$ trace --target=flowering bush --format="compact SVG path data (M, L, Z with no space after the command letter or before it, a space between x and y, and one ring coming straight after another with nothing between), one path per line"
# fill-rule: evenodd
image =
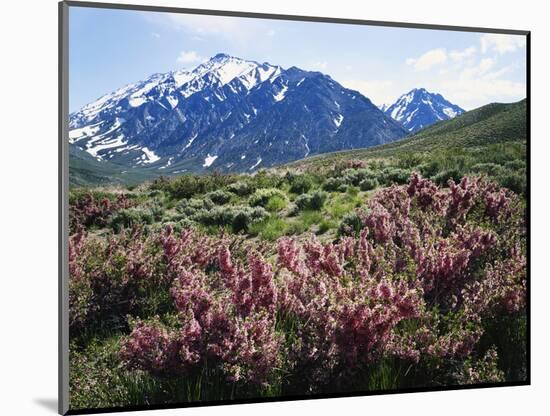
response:
M153 374L167 376L171 374L185 375L193 372L197 365L204 365L204 360L208 360L211 366L218 366L220 371L231 381L236 382L243 380L250 383L266 384L279 364L281 336L275 332L275 309L277 294L270 265L264 261L259 253L251 253L248 258L249 267L245 270L242 265L234 264L227 247L220 247L219 256L220 279L213 279L200 270L189 272L189 266L179 268L171 291L181 324L170 332L159 326L158 322L148 323L138 322L121 352L130 367L143 369ZM202 261L195 261L194 265L199 266Z
M71 325L78 330L93 321L122 322L128 313L135 317L119 353L127 371L138 371L160 380L195 380L206 384L205 374L248 392L270 391L302 393L364 388L390 362L394 379L403 385L416 376L416 385L494 382L505 379L499 355L507 347L494 335L491 323L502 316L513 318L524 314L526 290L526 231L522 201L518 196L482 178L464 178L443 188L413 172L407 184L378 190L342 224L338 239L323 242L316 237L281 237L273 247L261 242L225 234L208 236L188 228L178 234L170 227L148 233L135 229L103 240L80 230L70 237ZM400 373L401 365L415 370Z
M99 226L105 226L110 216L117 211L131 207L133 203L126 195L122 194L118 195L115 199L110 199L106 197L96 198L92 193L88 192L76 198L70 205L69 214L71 232L73 233L80 227L87 227L92 225Z
M145 235L141 229L135 229L112 236L106 241L81 230L69 238L70 327L74 331L96 324L117 328L126 327L126 315L130 313L148 316L170 308L169 288L181 267L207 267L218 246L229 240L224 237L209 237L200 235L188 229L176 236L169 225L162 233Z

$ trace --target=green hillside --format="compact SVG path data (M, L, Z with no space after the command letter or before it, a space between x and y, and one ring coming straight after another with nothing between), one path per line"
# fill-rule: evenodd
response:
M402 157L406 154L415 153L419 155L437 152L476 152L483 148L488 147L498 149L505 149L511 146L525 144L527 135L526 122L526 99L515 103L507 104L493 103L470 111L451 120L442 122L427 128L408 138L388 144L371 148L340 152L315 156L288 164L286 167L294 167L307 168L313 166L317 167L332 165L335 161L350 159L364 159Z
M69 180L70 186L82 187L113 184L134 185L153 178L158 175L148 171L121 167L106 161L98 161L87 153L73 146L69 146Z

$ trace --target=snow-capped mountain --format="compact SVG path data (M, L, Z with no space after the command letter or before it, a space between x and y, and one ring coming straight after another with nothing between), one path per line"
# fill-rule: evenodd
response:
M458 106L449 102L441 95L437 93L432 93L423 88L420 88L412 90L398 98L396 102L390 105L384 105L379 108L395 120L401 123L404 128L411 133L418 131L428 126L437 122L450 119L462 114L464 110Z
M99 161L107 161L128 167L146 167L168 173L172 172L216 170L223 171L250 171L302 158L312 154L371 146L397 140L407 133L400 125L382 112L367 98L355 91L344 88L330 77L319 72L308 72L295 67L284 69L279 66L246 60L219 53L191 71L175 71L164 74L155 74L143 81L128 85L102 97L70 115L69 141L76 151L84 151Z

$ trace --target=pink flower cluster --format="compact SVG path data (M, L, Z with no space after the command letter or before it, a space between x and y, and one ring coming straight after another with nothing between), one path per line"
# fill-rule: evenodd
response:
M97 199L89 192L70 206L69 212L70 224L70 228L74 233L79 227L93 225L104 226L109 216L121 209L132 207L133 203L126 195L121 194L113 201L107 198Z
M414 173L408 185L391 187L377 192L360 211L363 227L357 237L342 237L334 241L321 241L313 236L304 239L285 237L278 240L275 251L235 236L210 237L187 229L178 235L169 227L147 236L138 233L113 236L107 245L81 233L72 235L69 254L71 276L75 288L72 306L89 305L89 311L105 308L104 304L94 304L103 293L119 293L119 301L141 302L139 294L149 291L169 293L176 322L147 316L137 321L122 348L121 354L128 368L146 371L157 377L179 377L214 368L229 381L265 387L274 379L295 376L311 391L362 373L380 360L391 358L429 366L432 362L464 363L470 366L468 380L499 377L493 354L475 362L466 362L475 354L484 330L482 323L498 314L516 314L525 308L526 284L525 228L522 205L515 196L479 178L464 178L457 184L450 182L448 190L440 187Z
M248 260L249 267L245 268L241 265L233 265L226 247L219 250L220 279L214 279L198 269L193 272L182 270L170 290L180 319L180 325L169 332L156 330L158 324L154 321L150 323L139 322L132 332L122 351L122 355L130 368L138 368L165 376L190 374L207 361L210 367L218 367L228 380L236 382L243 381L264 386L271 378L280 361L281 337L275 330L275 306L277 301L271 266L257 253L250 253ZM172 363L170 350L176 345L179 350L176 355L177 363ZM158 351L159 346L166 348L166 354ZM157 364L164 362L169 363L163 368Z
M73 329L81 328L88 324L105 320L123 325L127 314L138 313L149 302L150 294L168 292L175 278L182 270L206 268L212 262L219 247L229 241L224 237L210 237L201 235L191 230L185 230L177 237L170 226L161 232L145 235L142 229L138 228L103 239L87 233L81 228L69 238L69 279L70 324Z

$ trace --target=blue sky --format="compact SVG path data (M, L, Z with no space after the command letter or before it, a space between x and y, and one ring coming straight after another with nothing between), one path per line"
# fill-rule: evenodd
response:
M390 103L416 86L440 93L452 102L468 110L492 102L513 102L526 96L526 61L525 36L519 36L323 23L191 15L70 7L69 61L70 105L71 112L109 92L129 83L144 79L152 74L185 68L191 69L220 51L243 58L280 65L286 68L292 66L324 72L343 85L360 91L376 104Z

